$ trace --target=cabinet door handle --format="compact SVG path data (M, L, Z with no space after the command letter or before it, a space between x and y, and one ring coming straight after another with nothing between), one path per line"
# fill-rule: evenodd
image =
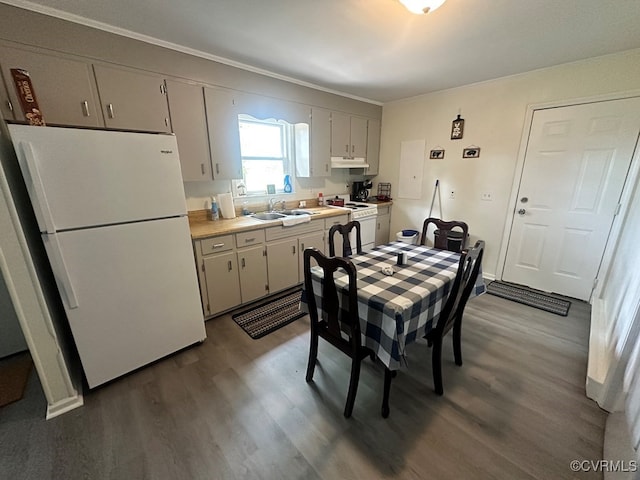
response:
M224 247L225 243L217 243L212 246L212 250L213 249Z
M108 112L108 116L111 120L112 119L115 117L114 112L113 106L110 102L107 106Z
M90 115L88 101L87 102L86 100L82 102L83 115L86 117L90 117Z
M292 254L296 254L296 247L294 246L292 246Z
M7 100L7 105L10 111L12 112L14 111L12 103L10 100Z
M328 172L328 164L325 164L325 172Z
M345 144L345 150L348 155L349 152L349 145L347 144Z
M245 243L253 242L255 241L255 237L251 238L249 238L245 239Z
M301 245L301 251L304 251L305 250L305 246L303 242Z
M216 163L216 174L219 174L220 173L219 168L219 163Z
M166 116L165 119L165 126L167 126L168 128L169 124L169 120Z
M381 225L378 221L377 226L377 230L380 230L381 226Z
M355 150L355 145L352 145L351 151L352 153L353 154Z
M205 167L204 163L201 163L201 172L203 176L205 173Z
M241 264L242 268L245 268L246 264L245 263L245 258L242 258L241 260Z
M229 259L228 264L228 270L229 272L232 271L232 263Z

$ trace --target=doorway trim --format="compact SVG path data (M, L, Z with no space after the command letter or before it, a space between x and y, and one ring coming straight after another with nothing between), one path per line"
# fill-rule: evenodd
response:
M640 97L640 90L631 90L631 91L556 101L542 103L530 104L527 107L513 180L503 234L498 256L498 270L495 274L502 281L506 262L506 255L513 224L513 216L523 172L526 152L528 147L529 137L535 111L547 109L573 106L585 104ZM600 280L602 272L608 271L613 255L610 245L615 243L620 234L622 226L621 220L626 216L630 200L636 180L640 174L640 148L636 147L623 188L620 201L621 207L614 219L596 278ZM590 296L589 303L599 295L602 288L602 282L598 281Z

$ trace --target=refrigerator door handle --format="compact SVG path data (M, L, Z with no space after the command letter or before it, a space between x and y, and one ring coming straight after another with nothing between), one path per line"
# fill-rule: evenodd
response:
M22 150L26 161L26 165L32 188L37 200L37 206L40 211L40 217L44 223L45 231L48 233L56 233L53 218L45 192L43 183L40 174L35 154L32 145L28 142L21 142Z
M70 278L69 274L62 252L57 235L48 235L47 237L50 242L48 252L56 278L60 283L59 287L63 291L70 309L78 308L79 304L73 285Z

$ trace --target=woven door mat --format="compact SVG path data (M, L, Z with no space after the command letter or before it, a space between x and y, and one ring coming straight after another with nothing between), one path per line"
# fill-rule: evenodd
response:
M0 360L0 408L21 399L28 380L32 365L32 360L29 353L25 352L8 357Z
M539 291L498 281L492 281L487 287L487 293L536 308L563 316L567 316L572 302L557 298Z
M300 310L301 289L266 302L239 313L233 315L232 318L251 338L256 339L260 338L290 323L299 318L303 317L306 313Z

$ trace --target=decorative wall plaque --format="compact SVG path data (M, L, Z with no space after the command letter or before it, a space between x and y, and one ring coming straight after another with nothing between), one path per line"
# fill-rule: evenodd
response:
M443 159L445 154L445 150L443 149L434 149L430 151L430 159Z
M480 154L480 149L479 147L471 146L472 147L465 148L463 149L463 153L462 157L465 158L479 158Z
M461 139L463 138L464 128L464 119L461 118L460 114L458 114L456 119L452 122L451 137L452 140Z

